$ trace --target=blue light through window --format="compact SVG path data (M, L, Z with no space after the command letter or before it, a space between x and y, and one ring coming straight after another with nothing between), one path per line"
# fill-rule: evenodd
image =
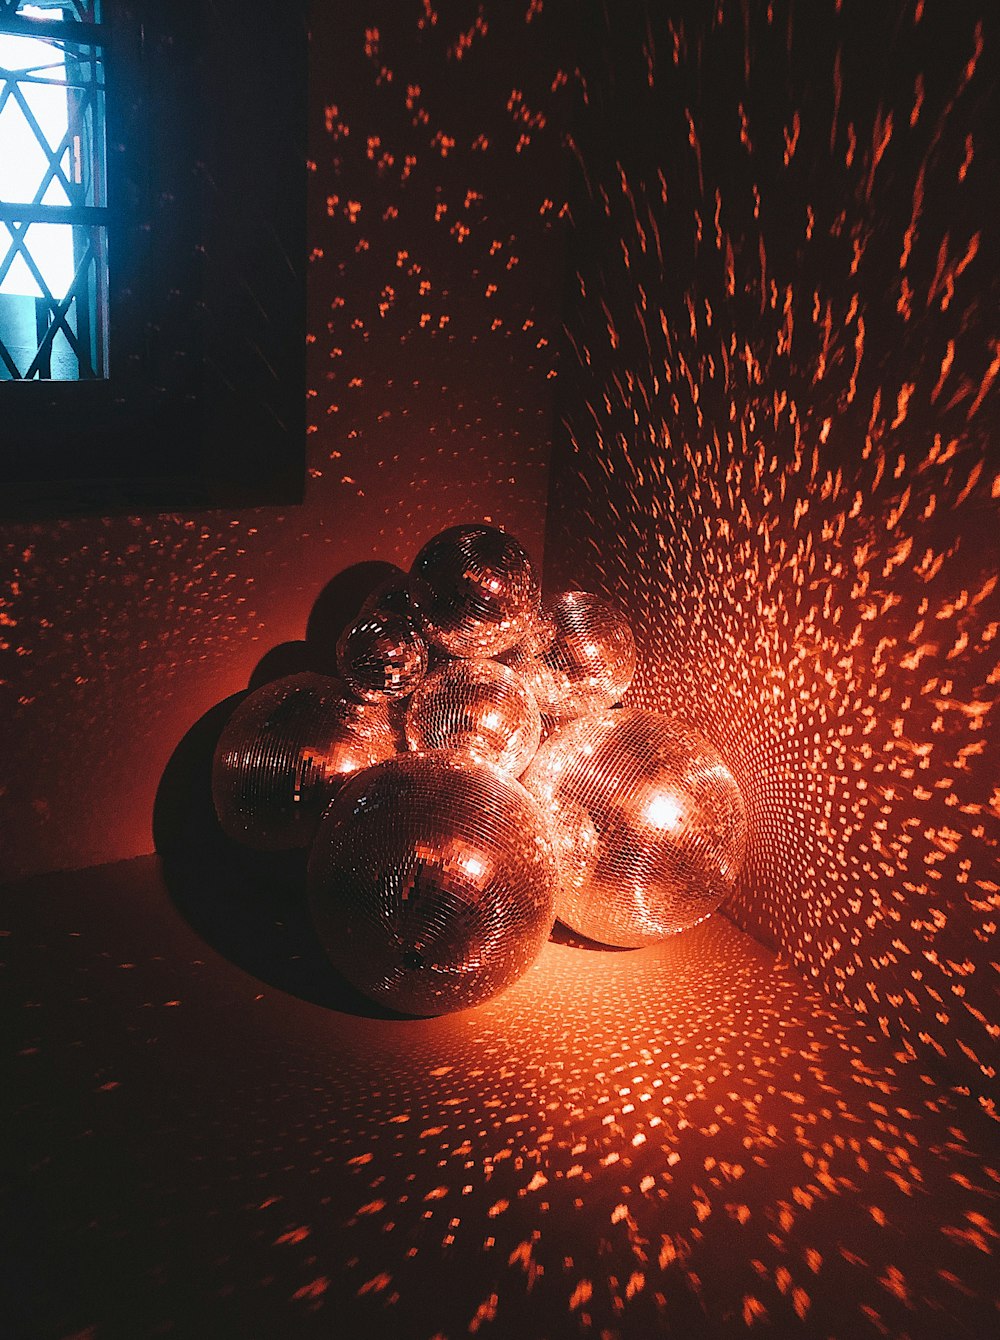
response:
M34 0L0 0L0 380L74 380L107 376L107 218L102 37L96 0Z

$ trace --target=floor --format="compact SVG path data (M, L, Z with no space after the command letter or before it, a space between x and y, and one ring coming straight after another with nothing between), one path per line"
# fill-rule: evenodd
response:
M657 948L613 953L553 940L529 974L503 997L468 1013L422 1022L386 1017L333 978L311 937L295 878L270 878L266 861L244 880L164 866L154 857L32 881L3 891L0 950L13 1001L13 1177L0 1216L5 1242L0 1336L103 1340L107 1337L519 1337L774 1336L955 1338L996 1333L998 1129L986 1115L829 1001L720 915Z

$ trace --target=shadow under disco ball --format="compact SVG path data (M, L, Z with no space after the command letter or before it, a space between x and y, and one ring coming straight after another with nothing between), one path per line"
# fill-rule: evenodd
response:
M542 604L540 618L521 644L506 654L503 660L521 675L535 695L543 716L563 721L602 711L618 703L634 678L637 662L634 636L626 617L612 604L595 595L573 591L547 598Z
M529 556L516 539L495 527L477 525L451 527L425 543L412 564L410 594L415 603L421 628L428 642L453 657L493 658L523 639L536 620L540 590Z
M224 832L231 838L260 850L278 850L309 846L324 807L349 775L395 754L401 743L385 703L360 704L349 698L341 681L314 673L301 673L284 678L259 688L239 705L220 736L213 759L212 790L216 812Z
M403 1013L431 1016L479 1004L513 983L533 962L552 929L558 867L545 815L520 784L495 767L462 754L443 752L401 755L352 778L323 815L309 862L309 891L315 925L332 963L364 994Z
M386 610L374 610L365 614L340 637L336 651L338 669L349 689L359 697L370 702L404 697L412 693L423 678L427 668L427 650L425 642L412 621L403 615Z
M539 711L533 696L515 672L497 662L486 660L455 660L432 672L414 694L407 709L405 731L408 745L412 750L455 749L492 763L517 777L531 761L539 745L541 724Z
M746 854L748 831L744 804L734 777L714 746L684 722L655 713L626 708L572 721L556 730L542 745L521 780L549 815L562 869L556 916L573 930L605 944L638 947L690 927L716 909L734 887Z

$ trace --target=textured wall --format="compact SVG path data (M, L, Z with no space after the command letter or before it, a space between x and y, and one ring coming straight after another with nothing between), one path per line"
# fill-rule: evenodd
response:
M309 479L304 507L6 525L0 543L0 703L6 730L0 762L0 866L5 874L95 863L151 849L150 814L159 775L177 740L208 706L243 686L260 657L276 643L301 637L314 599L327 580L351 563L377 558L408 565L419 544L446 524L488 518L513 530L540 560L547 481L554 315L561 292L561 233L554 193L559 139L540 102L557 106L564 80L554 83L552 23L539 7L460 3L442 14L418 0L380 5L316 5L311 46L311 163L308 409Z
M985 1095L994 1077L997 895L995 769L987 745L996 676L995 522L998 343L996 30L973 6L782 1L771 4L597 7L582 73L585 104L575 143L578 171L571 193L576 274L568 311L561 436L554 449L546 586L577 584L613 594L633 612L643 666L627 701L683 714L699 724L734 762L755 823L750 868L730 912L887 1033L948 1060L960 1082Z

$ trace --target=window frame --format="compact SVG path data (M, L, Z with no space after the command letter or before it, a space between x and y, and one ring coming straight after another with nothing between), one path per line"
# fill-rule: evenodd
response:
M270 0L170 0L103 0L106 159L110 354L107 377L72 381L6 380L0 383L0 516L17 517L296 503L302 499L305 471L306 14L304 0L272 7ZM23 20L32 33L42 34L43 20Z
M45 193L55 178L60 180L67 198L76 183L64 174L60 161L70 149L74 128L83 139L85 117L74 127L70 89L87 90L82 103L90 102L89 154L92 203L67 201L63 204L0 200L0 221L11 236L11 249L23 256L43 296L34 299L38 346L27 369L22 373L0 339L0 361L15 375L4 380L49 380L39 369L50 369L53 344L61 328L78 364L79 376L59 380L88 380L107 376L107 252L106 143L103 108L106 30L100 22L62 18L27 17L19 14L20 0L8 0L0 12L0 35L33 39L52 39L66 44L62 61L66 68L67 128L60 145L53 151L36 121L31 127L50 160L45 173ZM46 223L74 225L74 278L64 297L56 299L37 264L31 245L17 246L17 237L34 225ZM70 81L74 47L93 49L101 75L89 82ZM23 89L8 88L0 100L5 105L12 99L33 123L35 118ZM82 257L76 254L80 231L89 233ZM75 303L75 320L71 329L67 315ZM29 78L26 82L44 86L50 81ZM49 319L43 335L40 320L44 314ZM70 6L70 0L61 0L62 11Z

